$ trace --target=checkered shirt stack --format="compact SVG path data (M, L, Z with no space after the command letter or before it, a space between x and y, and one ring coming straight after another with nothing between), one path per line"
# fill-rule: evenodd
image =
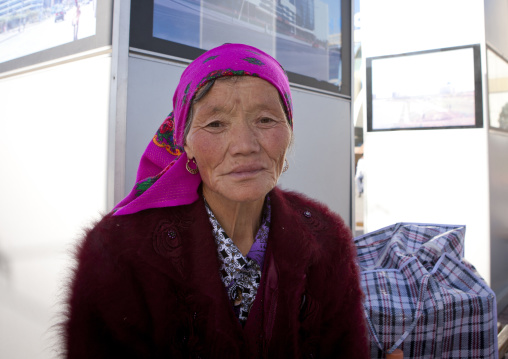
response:
M496 302L494 293L471 265L463 259L465 226L398 223L374 232L355 238L361 274L362 288L365 294L365 310L371 338L371 358L383 358L397 348L404 350L404 358L497 358Z

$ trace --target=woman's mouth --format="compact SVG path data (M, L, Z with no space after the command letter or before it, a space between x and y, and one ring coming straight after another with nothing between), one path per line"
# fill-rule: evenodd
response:
M246 165L244 166L240 166L236 167L231 171L229 173L230 176L241 178L249 177L253 176L257 174L263 170L263 167L258 165Z

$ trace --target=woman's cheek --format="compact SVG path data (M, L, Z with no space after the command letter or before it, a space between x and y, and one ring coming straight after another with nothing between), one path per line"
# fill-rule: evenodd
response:
M275 131L271 134L270 139L270 147L274 149L277 152L282 154L283 157L289 146L291 137L291 133L287 130L284 128L282 128L277 131Z
M196 136L194 140L194 146L196 153L198 153L202 156L206 156L212 152L216 151L221 144L221 142L217 135L207 133L203 133Z

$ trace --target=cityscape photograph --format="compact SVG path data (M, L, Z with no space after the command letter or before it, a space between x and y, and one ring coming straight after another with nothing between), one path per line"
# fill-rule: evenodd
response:
M0 63L4 62L67 43L95 35L96 31L96 0L0 0Z

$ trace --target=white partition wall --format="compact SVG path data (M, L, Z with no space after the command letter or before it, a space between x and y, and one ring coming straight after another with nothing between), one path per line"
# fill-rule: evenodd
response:
M80 26L72 26L72 15L76 13L77 1L0 1L0 153L0 305L0 358L19 359L31 358L46 359L59 357L62 347L62 339L59 324L64 318L67 284L72 272L72 255L85 229L90 226L106 212L110 97L112 58L111 34L113 0L80 1ZM60 21L51 10L53 3L59 3L59 10L65 10L67 15Z
M485 133L482 129L450 129L444 130L400 131L368 133L365 140L365 195L364 204L366 211L365 222L366 230L371 231L396 222L441 223L466 225L466 234L465 255L476 267L485 278L490 277L489 203L487 143Z
M506 6L506 2L475 0L462 1L454 0L444 2L435 0L416 1L388 0L382 1L362 0L362 41L363 59L479 44L481 65L478 80L482 85L475 91L481 95L481 102L476 102L477 117L483 121L479 125L462 128L422 129L382 131L364 131L365 156L365 230L370 231L398 222L466 224L465 256L491 285L498 297L498 308L503 309L508 303L508 230L508 220L507 169L508 157L506 132L493 131L489 127L487 76L486 29L490 28L496 41L506 41L499 26L494 29L484 17L484 5L487 19L497 10L497 24L506 23L506 14L500 7ZM433 76L440 71L439 64L428 62L415 67L407 78L413 87L424 86L425 81L415 80Z
M0 205L0 358L54 358L61 342L55 326L62 318L63 304L66 295L65 284L71 273L71 254L85 228L89 226L106 211L106 181L107 139L111 55L107 53L80 59L74 59L48 67L0 78L0 163L1 168L0 185L2 189Z
M180 77L187 64L178 63L146 56L131 54L129 58L129 79L127 108L126 142L125 153L126 160L125 175L125 196L129 193L135 184L136 172L142 155L146 147L153 137L158 128L172 109L173 94L178 84Z

